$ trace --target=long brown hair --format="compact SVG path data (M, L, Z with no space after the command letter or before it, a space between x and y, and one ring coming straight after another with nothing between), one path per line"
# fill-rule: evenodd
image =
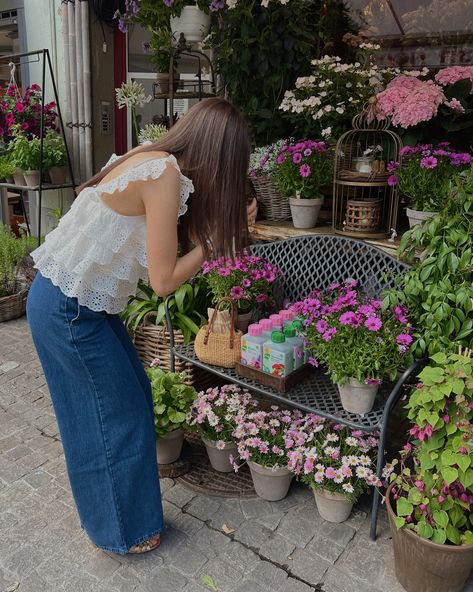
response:
M158 142L135 149L101 171L81 186L79 190L97 184L113 169L132 155L143 152L161 151L173 154L178 161L182 172L193 181L195 191L188 200L188 213L180 219L178 232L181 245L186 250L192 236L203 246L207 258L210 254L230 256L241 251L248 243L248 231L246 209L246 179L251 148L249 133L243 117L237 108L223 98L216 97L204 100L193 106Z

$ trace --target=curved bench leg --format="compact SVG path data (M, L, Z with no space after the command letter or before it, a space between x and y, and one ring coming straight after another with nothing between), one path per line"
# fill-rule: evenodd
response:
M390 410L391 409L387 409L383 418L378 449L377 469L376 474L379 479L381 476L384 464L384 457L386 442L386 435ZM377 534L377 522L380 499L380 491L375 487L373 491L372 513L371 518L370 537L373 541L376 540Z

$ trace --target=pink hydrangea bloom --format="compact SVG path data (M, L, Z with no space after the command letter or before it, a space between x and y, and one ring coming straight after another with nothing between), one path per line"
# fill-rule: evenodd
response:
M473 82L473 66L453 66L442 69L437 73L435 77L435 81L440 85L445 86L450 84L454 84L460 80L469 79ZM473 85L472 87L472 95L473 93Z

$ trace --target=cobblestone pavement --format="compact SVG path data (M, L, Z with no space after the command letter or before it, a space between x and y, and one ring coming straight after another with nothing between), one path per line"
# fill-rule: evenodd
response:
M25 319L0 324L0 592L87 592L197 592L208 590L202 583L202 576L210 576L219 592L403 592L394 575L392 552L385 512L381 511L378 540L374 543L368 538L369 518L364 507L359 507L345 524L335 525L322 521L316 512L313 498L307 489L294 485L287 499L273 504L260 499L225 499L197 494L170 479L162 479L166 525L160 550L140 556L120 556L106 553L94 548L80 528L68 485L61 445L45 382L31 340Z

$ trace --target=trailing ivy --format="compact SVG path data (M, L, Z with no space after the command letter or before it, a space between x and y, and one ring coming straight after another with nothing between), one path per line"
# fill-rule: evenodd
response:
M410 230L402 238L399 253L403 259L413 264L412 268L399 280L395 288L387 292L384 303L385 307L399 304L408 305L411 320L416 328L412 350L415 357L420 357L426 354L432 355L440 351L451 351L459 345L472 347L473 337L473 172L461 176L452 187L451 198L446 208L429 221Z

